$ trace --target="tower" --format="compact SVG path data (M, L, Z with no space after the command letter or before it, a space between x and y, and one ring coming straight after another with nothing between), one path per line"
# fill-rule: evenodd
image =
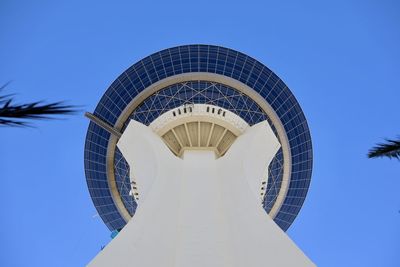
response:
M312 166L312 144L307 123L299 104L284 82L265 66L251 57L227 48L205 45L188 45L163 50L141 60L122 73L110 86L92 114L86 113L90 120L85 147L85 171L90 194L99 214L109 229L120 233L93 260L88 266L314 266L311 262L284 233L296 217L303 203L310 183Z

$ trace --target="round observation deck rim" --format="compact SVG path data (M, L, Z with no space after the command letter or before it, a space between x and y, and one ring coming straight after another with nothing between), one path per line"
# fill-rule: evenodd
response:
M194 44L168 48L152 54L135 63L121 74L111 85L104 94L93 114L115 128L118 119L128 104L148 87L162 80L172 76L201 72L215 74L239 81L251 88L269 103L281 121L287 134L291 152L291 167L295 169L291 174L290 178L292 182L288 185L288 190L285 199L274 220L284 231L291 225L300 210L306 196L311 181L312 161L312 145L308 125L301 108L295 97L281 79L267 67L253 58L235 50L213 45L198 45ZM111 188L118 190L116 184L110 184L107 177L108 169L113 167L115 154L110 158L107 151L112 142L112 136L97 125L91 122L88 128L85 145L85 169L87 183L92 200L99 214L110 230L122 228L126 223L123 212L116 205L116 200L110 193ZM125 213L126 217L130 217L129 211ZM268 213L270 206L264 208ZM275 203L273 198L270 203Z

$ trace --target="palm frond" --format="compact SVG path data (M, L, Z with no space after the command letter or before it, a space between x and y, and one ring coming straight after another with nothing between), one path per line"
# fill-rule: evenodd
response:
M378 143L376 146L369 150L368 154L368 158L385 157L392 158L396 158L400 160L400 139L397 140L385 139L387 141L384 143Z
M63 102L57 102L46 104L40 101L23 104L13 104L13 94L9 94L7 95L0 95L0 126L30 126L29 120L47 119L54 118L51 116L58 115L67 115L72 114L77 112L77 106L68 105ZM0 91L5 88L6 85L0 87Z

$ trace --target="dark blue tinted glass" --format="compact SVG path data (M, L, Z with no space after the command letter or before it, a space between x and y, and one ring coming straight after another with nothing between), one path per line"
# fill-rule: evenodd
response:
M121 113L134 97L150 85L170 76L179 74L199 71L219 74L236 79L252 88L262 96L273 108L283 124L288 136L292 159L292 172L288 192L283 204L274 220L284 231L289 227L297 215L304 201L310 183L312 166L312 147L310 135L306 120L298 102L282 80L264 65L250 57L236 51L217 46L201 45L188 45L163 50L143 59L128 69L117 78L104 94L94 112L95 115L112 125L114 125ZM164 111L188 101L196 103L209 103L229 109L243 118L251 125L265 119L271 122L252 100L240 95L235 89L219 84L208 83L204 81L175 85L162 89L163 96L157 96L158 103L154 104L155 110L150 112L140 105L130 117L148 124ZM121 229L126 223L118 211L112 199L108 185L106 170L106 158L108 142L110 135L95 124L89 123L85 146L85 173L90 194L99 214L110 230ZM129 167L117 149L114 156L114 168L116 185L126 208L130 214L134 214L137 205L129 194ZM264 203L265 210L269 212L275 202L277 193L281 188L283 156L280 150L269 167L269 174L267 192ZM167 103L173 94L178 92L181 99L174 99Z

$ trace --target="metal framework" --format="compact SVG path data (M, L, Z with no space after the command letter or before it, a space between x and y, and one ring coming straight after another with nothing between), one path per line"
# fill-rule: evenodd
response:
M208 104L217 106L227 110L242 118L250 126L267 119L282 146L269 166L263 206L265 210L283 230L287 229L296 217L304 201L310 183L312 164L312 150L310 134L304 115L295 98L288 88L271 70L252 58L234 50L215 46L201 45L189 45L162 50L140 61L121 74L105 93L92 115L111 127L107 132L99 123L91 122L87 134L85 149L85 169L89 191L99 214L110 230L121 229L135 213L137 201L131 192L132 186L129 177L129 166L121 153L116 146L119 136L108 132L123 133L130 119L134 119L148 126L162 114L185 104Z

